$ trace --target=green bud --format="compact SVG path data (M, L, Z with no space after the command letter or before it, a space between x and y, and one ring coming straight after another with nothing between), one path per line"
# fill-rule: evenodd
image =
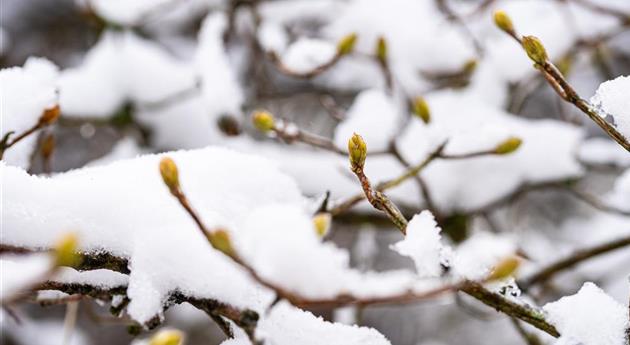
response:
M356 33L352 33L343 37L338 43L337 46L337 53L340 55L346 55L351 53L354 49L354 47L356 43L357 38L357 34Z
M493 269L490 274L487 278L488 281L499 280L506 278L514 274L520 265L520 261L517 257L513 256L509 256L500 261Z
M78 236L74 233L67 233L59 239L57 243L54 248L55 256L55 266L68 266L72 267L78 265L81 260L80 256L77 254L78 242Z
M149 345L182 345L184 336L183 333L177 330L162 330L155 334L149 341Z
M170 157L165 157L160 160L159 167L160 173L163 181L169 189L173 195L179 188L179 180L178 169L175 163Z
M476 69L478 65L478 63L476 59L469 59L464 65L462 70L464 74L468 75L472 75Z
M254 111L252 118L253 123L255 127L259 130L263 132L268 132L273 129L275 125L275 121L274 117L270 112L262 110Z
M431 118L430 109L427 102L426 101L422 96L418 96L413 99L412 108L413 113L419 118L426 124L428 124L429 123Z
M380 36L377 41L376 50L376 55L378 59L382 62L386 62L388 53L387 52L387 43L384 37Z
M321 238L325 236L328 232L330 228L331 220L331 214L322 212L317 214L313 217L313 222L317 235Z
M225 230L220 229L213 231L206 235L209 241L213 248L227 255L228 256L232 257L235 253L234 249L232 245L229 233Z
M494 21L497 26L498 27L505 32L506 32L510 34L514 34L515 32L512 20L511 19L504 11L500 10L494 12Z
M498 145L496 147L494 151L497 154L503 155L505 154L509 154L515 152L521 146L522 142L521 138L515 137L510 137Z
M542 65L546 62L548 58L546 50L541 41L537 37L533 36L524 36L522 39L522 45L527 54L529 58L537 64Z
M367 146L365 142L361 136L355 133L354 133L348 142L349 160L350 158L351 167L353 171L363 169L365 161L367 154Z

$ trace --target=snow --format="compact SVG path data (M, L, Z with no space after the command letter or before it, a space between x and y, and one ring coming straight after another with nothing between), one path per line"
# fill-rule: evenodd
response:
M2 279L0 279L0 300L5 301L12 298L18 293L27 291L35 284L44 278L51 269L53 263L50 256L46 254L27 255L29 256L15 255L11 256L7 255L0 257L0 266L2 273Z
M62 283L73 283L97 287L104 288L109 288L124 287L128 285L129 278L127 275L109 270L103 269L92 270L80 272L68 267L61 267L50 280Z
M194 88L196 83L194 72L190 66L176 60L155 43L142 38L130 31L115 32L107 30L98 42L86 55L81 66L65 70L61 73L59 84L61 90L60 103L65 116L89 118L111 117L125 102L144 103L152 103L161 101L169 97Z
M344 120L335 127L334 140L337 147L345 147L350 137L355 133L360 134L366 142L370 151L382 151L387 149L391 140L396 133L401 120L401 116L393 100L381 90L374 89L364 91L357 95L352 105L346 113Z
M630 76L621 76L615 79L607 81L601 84L590 101L595 108L602 117L610 116L615 127L626 139L630 140Z
M128 311L135 320L143 322L160 313L168 293L175 290L201 298L214 298L239 307L261 310L272 301L272 294L254 283L246 273L222 254L212 249L197 229L192 220L168 192L158 173L158 161L162 155L149 155L130 160L119 161L107 166L87 168L44 178L29 175L20 169L2 165L3 197L12 202L2 207L3 228L2 243L38 248L49 247L64 229L76 229L81 249L88 252L103 251L129 259L131 271L127 293L131 300ZM329 243L322 243L315 231L311 216L305 212L308 205L293 180L264 159L219 148L207 148L202 150L167 153L179 166L182 187L208 228L220 227L228 230L238 251L265 277L305 296L329 299L343 293L352 293L358 296L380 296L403 292L409 289L427 289L431 285L415 282L411 273L406 271L364 274L349 268L348 253ZM124 284L124 278L116 274L82 273L74 279L107 286Z
M7 68L0 71L0 137L4 137L9 132L14 131L13 137L17 136L36 125L44 110L52 107L57 103L56 82L58 71L56 66L44 58L29 58L22 67ZM24 168L28 168L30 161L30 156L36 145L37 139L37 133L27 137L7 150L3 157L3 161L7 164Z
M283 63L292 70L299 73L308 72L321 65L330 61L335 55L337 51L335 44L321 39L302 38L291 44L287 49L282 58Z
M321 317L317 317L307 311L300 310L286 303L281 303L273 308L268 316L259 325L258 332L265 335L268 342L275 345L291 345L295 344L314 345L388 345L391 343L375 329L365 327L351 326L324 321ZM222 345L232 344L227 342Z
M128 137L121 140L113 146L110 152L103 156L94 160L90 161L86 166L90 167L94 166L98 166L107 165L119 160L133 158L142 154L146 153L138 144L134 138Z
M95 11L98 15L111 22L121 25L131 25L138 24L138 22L152 12L157 10L161 7L178 0L138 0L134 1L118 0L86 0L89 4L90 8Z
M578 154L580 161L593 165L612 165L622 167L626 167L630 166L630 156L627 151L611 139L599 137L594 137L583 142L579 149Z
M496 235L486 232L480 232L470 237L456 249L451 260L451 266L453 274L458 277L474 280L484 278L491 272L493 267L504 258L515 255L517 249L516 244L514 239L506 235Z
M575 158L574 149L581 140L583 133L575 127L554 120L528 120L515 117L506 112L466 95L450 91L433 93L426 98L432 112L432 122L427 125L414 120L406 129L397 142L402 155L410 162L420 162L441 143L448 138L448 143L445 149L445 154L462 154L493 149L501 142L511 136L521 138L523 142L517 151L509 155L489 156L460 160L436 160L421 173L434 197L438 208L446 210L472 210L480 208L511 193L522 184L576 177L582 175L582 169Z
M607 198L611 204L616 206L620 209L630 212L630 169L627 169L621 176L617 178L613 189L607 196Z
M438 227L434 217L429 211L425 211L414 216L408 224L405 239L391 246L392 249L402 255L412 258L415 264L417 273L421 277L439 277L442 271L441 264L445 260L442 256L443 247L440 241L441 239L440 233L441 229Z
M621 345L625 343L625 330L629 325L627 307L614 300L593 283L587 281L575 295L564 297L557 301L547 304L542 308L548 313L547 318L558 330L569 343L580 343L586 345Z

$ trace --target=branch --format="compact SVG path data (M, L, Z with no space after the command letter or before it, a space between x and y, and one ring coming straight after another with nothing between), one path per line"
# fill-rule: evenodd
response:
M534 285L542 283L550 279L558 273L575 266L589 259L630 245L630 236L626 236L593 247L580 249L567 257L559 260L541 269L532 275L525 279L518 281L518 286L525 291Z
M57 121L60 115L60 109L58 105L56 105L51 108L44 110L42 114L39 118L37 123L22 133L11 139L11 137L14 132L10 131L4 136L0 142L0 159L2 159L5 151L17 143L39 130L52 124Z

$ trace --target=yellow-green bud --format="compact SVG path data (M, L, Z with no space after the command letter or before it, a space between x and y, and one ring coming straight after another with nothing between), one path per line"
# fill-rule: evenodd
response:
M348 147L349 157L351 165L352 170L363 169L363 168L367 154L367 146L365 142L361 136L355 133L354 133L348 142Z
M414 114L415 115L422 120L425 124L429 123L431 118L430 109L427 102L426 101L422 96L418 96L414 98L412 106L412 110Z
M259 130L263 132L267 132L272 130L275 125L275 121L274 117L270 112L262 110L254 112L252 116L252 120L255 127Z
M150 340L149 345L182 345L184 337L183 333L177 330L162 330L155 334Z
M516 137L511 137L497 145L494 152L497 154L508 154L512 153L521 147L522 141L520 138Z
M331 214L322 212L317 214L313 217L313 222L316 232L319 237L324 237L328 232L330 228L331 220Z
M469 59L464 65L462 70L464 74L468 75L472 75L476 69L478 64L478 63L476 59Z
M522 45L527 54L529 58L537 64L541 65L545 63L548 58L546 50L541 41L537 37L533 36L524 36L522 39Z
M206 235L209 241L213 248L231 257L235 254L234 249L232 245L229 233L225 230L220 229L213 231Z
M172 193L175 193L179 188L179 178L177 165L175 163L170 157L165 157L161 159L159 164L159 168L161 176L164 182Z
M509 256L500 261L493 269L491 273L488 275L487 279L488 281L499 280L506 278L512 275L516 272L520 265L520 261L517 257L513 256Z
M60 114L60 109L59 105L56 105L51 108L45 109L39 119L39 123L43 125L49 125L55 122L59 118Z
M382 62L386 62L388 53L387 50L387 43L384 37L380 36L377 41L376 50L376 57Z
M74 233L67 233L59 239L54 248L55 252L55 266L70 266L70 267L80 264L81 259L77 252L78 244L78 236Z
M337 46L337 53L340 55L346 55L351 53L354 49L355 44L357 39L357 35L356 33L352 33L343 37L338 43Z
M514 34L515 32L512 20L511 19L504 11L500 10L494 12L494 21L497 26L498 27L502 30L510 34Z

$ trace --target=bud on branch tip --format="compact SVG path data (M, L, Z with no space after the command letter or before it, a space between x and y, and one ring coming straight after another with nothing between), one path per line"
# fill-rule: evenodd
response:
M497 154L508 154L512 153L521 147L522 141L520 138L516 137L510 137L501 143L496 147L494 152Z
M267 111L260 110L254 112L252 116L252 120L253 124L256 128L262 132L268 132L273 129L275 125L275 121L274 117L271 113Z
M385 38L382 36L378 38L376 48L376 55L378 59L382 62L386 62L388 53L387 50L387 44Z
M524 36L522 39L522 45L528 56L531 60L537 64L542 65L546 62L548 58L546 50L542 43L537 37L533 36Z
M56 105L51 108L45 109L39 119L39 123L42 125L49 125L53 123L59 118L60 114L60 109L59 105Z
M412 106L413 113L419 118L427 125L430 121L430 110L428 104L425 99L421 96L418 96L414 98Z
M504 11L500 10L499 10L494 13L494 21L497 26L498 27L505 32L509 34L514 34L515 32L512 20L511 19Z
M365 161L367 154L367 146L365 142L361 136L355 133L354 133L348 142L349 160L350 158L351 167L353 171L362 170L364 166Z
M356 33L352 33L343 37L338 43L337 48L337 53L340 55L346 55L351 53L354 49L355 44L357 39L357 35Z
M159 168L162 179L172 193L175 194L178 189L179 191L179 180L178 169L175 163L170 157L165 157L160 161Z
M78 243L78 238L76 234L72 233L68 233L61 237L57 243L55 247L55 266L74 266L80 263L80 257L77 253Z
M331 219L331 214L329 213L323 213L323 212L315 215L313 219L313 223L317 234L320 238L324 237L328 232L330 227Z
M150 340L149 345L183 345L183 337L184 339L183 333L177 330L163 330L155 334Z

